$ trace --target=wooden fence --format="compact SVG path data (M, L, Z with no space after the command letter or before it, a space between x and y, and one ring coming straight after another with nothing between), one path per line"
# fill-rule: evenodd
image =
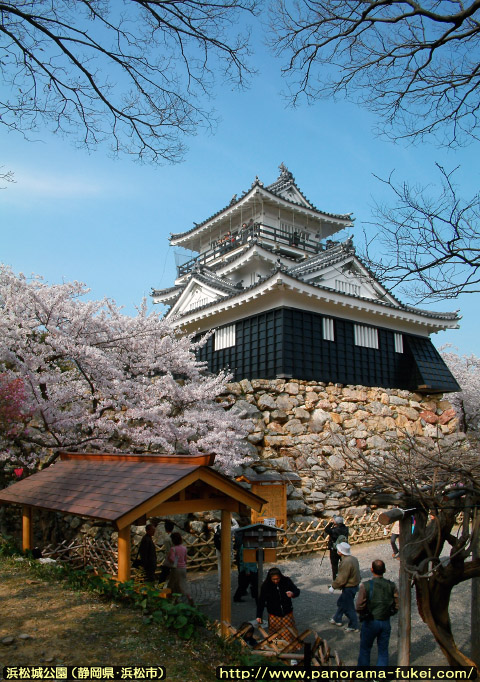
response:
M48 546L43 549L42 555L63 562L67 562L75 568L94 567L98 570L113 574L117 573L117 546L106 540L96 540L84 534L81 538L75 538L71 543L63 542L56 547ZM324 531L328 521L316 519L309 523L289 524L285 533L280 533L280 542L277 548L277 559L284 560L315 552L323 551L327 548L328 540ZM217 559L212 536L208 540L199 536L185 535L184 542L188 551L188 572L210 571L217 568ZM366 513L361 516L345 516L344 520L349 530L349 543L354 544L376 540L384 537L384 527L379 524L377 513ZM157 546L159 561L164 559L163 546ZM136 552L135 547L131 552L134 557Z
M310 523L298 524L293 523L289 524L284 535L277 549L277 559L287 559L314 552L327 550L328 538L325 534L325 527L329 521L316 519ZM376 540L384 537L384 527L378 521L378 513L366 513L361 516L344 516L344 523L349 529L349 543L353 545Z
M80 537L68 542L64 541L56 546L48 545L42 549L42 557L48 558L52 558L60 562L67 563L74 568L84 568L87 566L93 566L97 571L112 574L116 574L118 570L117 546L106 540L96 540L86 535Z

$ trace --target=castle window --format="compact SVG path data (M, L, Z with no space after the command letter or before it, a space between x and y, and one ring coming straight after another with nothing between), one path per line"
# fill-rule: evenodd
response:
M335 279L335 289L343 293L351 294L356 296L360 296L361 290L360 286L358 285L341 280Z
M329 341L335 341L334 330L334 322L332 318L322 318L323 332L323 339Z
M187 309L188 311L192 311L202 306L207 305L209 301L207 297L202 297L204 298L196 298L191 301Z
M399 333L394 333L394 338L395 352L399 353L403 353L404 352L403 347L403 335Z
M378 339L378 331L375 327L370 327L354 324L354 330L355 344L359 346L377 349L379 348Z
M235 325L233 324L216 330L214 336L214 349L215 351L230 347L235 345Z

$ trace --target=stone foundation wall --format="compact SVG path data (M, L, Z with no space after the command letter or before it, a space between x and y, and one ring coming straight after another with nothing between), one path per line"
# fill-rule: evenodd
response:
M387 454L392 442L409 434L434 439L457 440L458 418L450 403L440 395L427 396L403 390L349 386L290 380L244 380L237 383L230 383L223 398L240 417L244 418L248 431L248 453L252 459L241 473L262 473L271 469L283 473L293 472L300 477L300 485L288 485L287 512L294 522L304 521L313 516L328 517L338 511L354 514L360 512L339 489L335 491L335 482L342 479L346 465L342 454L344 446L373 455Z
M247 431L246 452L251 460L235 473L254 474L272 470L287 474L294 472L300 479L287 486L287 510L290 522L302 523L330 517L337 512L343 515L360 515L366 510L362 507L353 507L341 484L346 468L341 445L373 455L388 453L392 439L403 438L405 433L433 439L457 440L460 436L456 414L450 403L440 395L426 396L402 390L348 386L290 380L245 380L229 384L220 400L245 420ZM109 524L89 522L81 518L45 512L41 522L35 524L36 543L57 542L70 539L80 533L85 533L94 538L116 542L116 536ZM211 538L214 526L221 520L219 510L172 517L179 529L196 537ZM4 508L0 513L0 532L20 538L21 520L17 510ZM144 532L144 527L132 527L133 542L138 543Z

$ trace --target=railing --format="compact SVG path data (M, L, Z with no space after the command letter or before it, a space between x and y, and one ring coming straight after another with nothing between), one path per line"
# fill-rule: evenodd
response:
M95 540L86 535L68 542L63 542L55 547L50 545L43 549L42 555L70 564L73 568L83 568L91 565L98 570L113 574L117 573L117 546L106 540ZM285 533L280 534L280 541L277 551L277 559L287 559L327 549L328 539L325 535L325 527L328 521L316 519L309 523L289 524ZM186 535L184 540L188 553L188 572L208 571L217 569L217 559L212 537L207 540L198 536ZM383 538L383 526L379 525L377 513L371 513L360 516L344 516L345 523L350 530L349 537L350 544L357 544ZM157 556L160 565L164 559L163 545L157 545ZM132 548L132 556L136 555L137 548Z
M221 257L248 243L255 238L284 247L288 247L290 255L297 253L304 252L315 254L326 248L316 240L303 237L301 232L295 232L291 233L274 227L258 223L252 225L228 234L218 240L214 246L196 257L177 267L177 277L182 276L190 272L197 266L211 264ZM291 247L299 251L291 251Z

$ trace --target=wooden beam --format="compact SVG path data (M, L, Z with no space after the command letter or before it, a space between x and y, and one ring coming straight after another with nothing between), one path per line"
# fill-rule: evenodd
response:
M220 611L220 621L222 624L222 634L225 638L229 633L223 623L230 623L231 619L231 514L229 510L222 509L221 514L221 588Z
M222 508L233 512L239 512L239 503L234 500L226 498L208 498L204 499L179 501L167 501L159 505L151 510L149 515L153 516L173 514L183 514L193 512L198 512L222 509Z
M411 529L411 516L408 514L399 520L400 530L399 542L400 560L399 584L398 645L398 652L397 665L402 666L408 666L410 662L411 630L411 591L410 578L406 570L406 563L409 550L408 545L411 541L412 534Z
M215 455L210 454L190 455L171 455L149 454L115 453L100 453L96 452L90 453L78 453L61 451L59 454L61 460L82 460L105 461L126 461L145 462L157 464L185 464L197 466L209 466L214 464Z
M29 550L33 550L33 510L31 506L24 505L22 509L22 541L23 551Z
M133 523L133 521L144 514L151 515L151 510L163 502L168 500L189 485L198 479L198 469L188 474L157 494L143 503L139 505L116 521L117 528L122 528Z
M186 475L151 498L116 520L117 528L122 528L133 523L138 518L144 514L153 515L153 510L163 503L168 501L183 490L197 481L201 481L210 486L213 490L249 507L260 512L266 501L244 488L235 482L231 481L225 476L207 467L200 467L192 472ZM215 508L220 509L224 508L223 505Z
M471 658L479 668L480 666L480 577L474 577L471 582ZM480 511L478 507L473 509L471 525L472 541L472 560L477 560L480 556ZM465 509L463 514L466 515Z
M210 468L202 467L199 471L199 479L209 484L215 489L257 511L261 511L267 501L263 499L259 496L246 489Z
M131 573L131 553L130 530L130 524L119 530L118 535L118 582L124 582L130 579Z

